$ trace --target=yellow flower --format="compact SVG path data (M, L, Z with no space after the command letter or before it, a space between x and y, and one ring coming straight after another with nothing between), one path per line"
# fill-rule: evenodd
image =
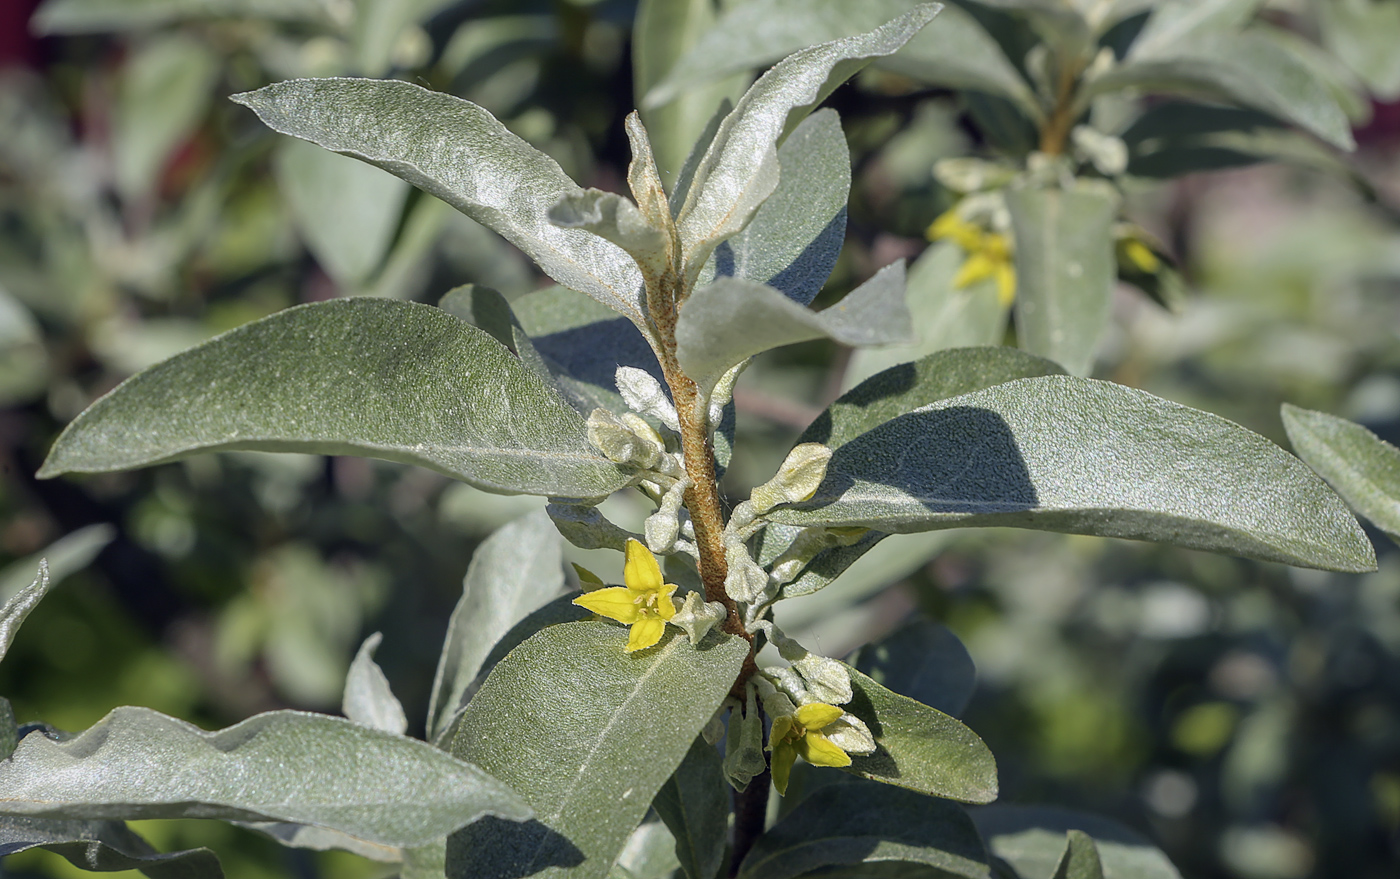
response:
M1120 262L1124 262L1135 268L1144 274L1154 274L1161 268L1161 261L1153 251L1143 242L1136 238L1122 238L1117 241L1117 251Z
M930 240L950 239L968 255L952 281L954 289L962 289L989 278L995 281L1000 303L1004 306L1009 305L1014 298L1016 282L1012 249L1006 236L984 230L958 216L955 208L944 213L931 224L926 233Z
M775 717L770 734L769 749L772 753L771 770L774 784L780 794L785 794L795 757L800 756L813 765L836 767L850 766L852 760L848 754L821 734L820 730L833 723L845 713L842 708L823 703L811 703L799 707L794 714Z
M672 595L677 586L664 582L657 560L647 547L634 539L627 541L624 577L625 586L600 588L586 593L573 601L575 605L631 626L626 652L630 653L653 646L661 640L667 622L675 615L676 610Z

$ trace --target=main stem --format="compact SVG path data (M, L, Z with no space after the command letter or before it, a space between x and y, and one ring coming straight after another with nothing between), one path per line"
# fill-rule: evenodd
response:
M1083 61L1065 62L1060 68L1056 92L1055 105L1041 132L1040 151L1048 155L1055 156L1062 155L1065 151L1070 133L1076 120L1074 111L1076 86L1083 67Z

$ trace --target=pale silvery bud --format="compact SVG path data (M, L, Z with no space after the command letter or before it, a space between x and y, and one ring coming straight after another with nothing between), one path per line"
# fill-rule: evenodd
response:
M720 378L711 392L708 407L708 426L711 431L717 428L723 418L724 409L732 398L733 390L738 378L747 367L750 361L746 359L728 370Z
M1088 126L1081 125L1075 127L1071 133L1071 139L1076 153L1081 159L1089 162L1101 173L1110 177L1120 175L1125 171L1128 161L1128 150L1126 144L1119 138L1106 134Z
M857 527L833 528L815 526L799 532L792 542L773 562L770 568L770 580L777 585L783 585L790 582L820 553L832 547L853 545L868 533L869 529Z
M792 669L782 670L798 680L803 690L799 702L812 701L835 705L845 704L851 700L853 693L849 672L843 664L833 659L812 653L795 640L785 636L775 627L772 632L772 639L781 656L792 665ZM790 692L797 692L789 688Z
M832 455L831 449L819 443L802 443L791 450L773 479L755 489L750 498L754 513L761 516L780 504L804 501L812 497L825 477L828 464Z
M615 375L616 386L628 407L639 413L655 417L672 430L679 432L679 423L676 411L665 391L655 377L644 370L635 367L619 366Z
M933 165L933 175L938 182L952 191L965 194L1001 186L1009 182L1015 175L1015 170L1003 165L972 158L960 157L940 160Z
M653 552L664 553L673 551L680 531L680 511L685 491L691 483L689 479L682 479L674 484L664 495L658 510L645 520L644 527L647 547Z
M777 688L764 674L754 676L751 680L759 697L762 701L765 712L771 717L791 715L796 712L797 707L793 700L785 693Z
M647 470L655 469L665 455L661 444L653 441L651 437L641 436L606 409L596 408L590 415L587 422L587 435L590 443L614 463L633 465Z
M792 668L780 668L767 669L767 674L783 692L787 694L796 705L801 705L818 700L812 698L806 687L803 678Z
M851 755L867 755L876 751L876 743L868 727L859 719L849 713L845 714L821 730L822 734L835 745Z
M546 506L546 511L561 535L572 544L582 549L612 549L624 552L627 539L635 536L605 518L596 508L569 504L551 503Z
M764 594L769 582L768 574L750 556L747 549L740 540L726 541L726 550L728 569L725 582L725 590L730 597L737 601L752 603L759 599Z
M718 602L705 602L699 593L691 592L686 594L683 605L669 621L685 630L693 645L698 644L713 627L725 620L726 612L724 605Z
M768 767L763 752L763 723L758 711L754 687L749 685L746 689L746 709L741 716L737 708L731 711L726 742L726 752L723 762L723 769L730 783L736 790L743 791L753 779Z

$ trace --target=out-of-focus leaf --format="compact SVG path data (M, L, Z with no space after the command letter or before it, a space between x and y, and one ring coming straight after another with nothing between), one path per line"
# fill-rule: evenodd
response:
M1298 455L1330 484L1355 509L1400 543L1400 449L1384 441L1359 424L1324 413L1284 404L1281 414L1289 439Z
M1236 32L1247 23L1263 0L1166 0L1156 3L1152 14L1131 47L1130 58L1141 58L1167 55L1197 39L1214 34Z
M8 760L18 742L18 727L11 703L5 697L0 697L0 761Z
M638 5L633 34L634 99L637 106L642 106L646 94L657 85L716 20L714 0L642 0ZM663 105L645 108L641 111L652 145L659 173L667 189L672 190L685 161L713 115L724 100L736 100L749 81L747 74L736 71L715 81L689 88L684 93Z
M1105 879L1103 869L1097 848L1092 837L1080 830L1070 829L1067 834L1067 841L1065 850L1054 873L1053 879Z
M233 823L275 839L284 846L318 851L338 850L351 852L372 860L388 863L403 861L403 849L369 842L341 832L321 827L283 822L257 822L239 821Z
M1015 381L912 409L856 437L826 443L836 448L825 481L810 502L775 510L769 517L789 524L859 525L893 532L994 525L1149 540L1328 570L1367 571L1376 563L1369 542L1338 497L1296 459L1262 437L1224 419L1115 384L1067 376L1049 376ZM823 441L819 432L805 435L805 441Z
M1098 342L1107 324L1112 287L1116 276L1111 229L1117 213L1118 197L1111 188L1096 182L1080 181L1070 189L1023 187L1010 188L1006 194L1016 241L1016 319L1019 344L1027 350L1061 364L1071 373L1084 376L1091 371Z
M0 406L22 401L42 391L48 376L48 358L38 324L27 308L0 286Z
M721 759L716 748L697 737L681 763L655 796L653 806L674 838L675 854L688 879L715 879L724 861L729 830L730 798Z
M393 65L393 54L406 27L429 17L440 8L450 5L450 0L354 0L355 12L350 38L359 73L373 77L382 77Z
M847 204L851 179L849 150L836 112L825 108L803 121L778 150L779 167L790 170L780 178L779 185L742 232L719 245L715 253L715 274L755 281L773 287L804 306L816 298L835 264L845 237Z
M591 296L645 328L641 275L634 262L620 248L586 231L558 227L549 221L547 212L565 196L582 191L554 161L509 131L487 111L467 101L404 82L333 78L290 80L232 97L255 111L269 127L378 166L436 196L511 241L560 284Z
M1372 114L1372 102L1361 81L1341 60L1313 42L1290 30L1262 22L1251 25L1250 32L1273 42L1296 58L1327 88L1352 124L1360 127L1370 121Z
M1090 82L1086 97L1129 88L1155 93L1216 99L1260 110L1297 125L1338 147L1347 150L1354 148L1349 122L1330 90L1292 50L1263 32L1228 33L1211 31L1151 52L1134 49L1122 64Z
M996 805L969 810L973 820L992 854L1007 861L1019 877L1052 877L1065 850L1067 831L1080 831L1092 838L1099 854L1105 879L1181 879L1180 875L1163 853L1136 832L1106 818L1057 808Z
M627 840L608 874L606 879L675 879L680 865L676 852L676 841L665 824L659 821L652 820L642 824L634 830Z
M391 690L388 680L372 656L382 640L381 633L375 632L364 641L350 666L342 702L342 710L348 719L371 728L402 736L407 728L407 719L402 706Z
M409 191L405 183L391 174L301 140L287 140L279 143L274 163L280 192L284 195L301 234L311 252L342 288L353 290L367 282L383 260L399 224L402 208Z
M895 345L855 350L849 362L843 384L848 389L892 366L917 360L933 353L948 349L999 344L1005 333L1010 308L999 300L995 281L987 279L956 290L952 283L966 255L954 242L942 241L932 245L911 265L908 271L906 301L918 341L911 345Z
M232 331L131 378L76 418L59 438L39 474L45 478L68 472L100 472L161 463L204 451L242 449L365 455L421 465L488 490L579 497L602 497L626 483L626 477L588 445L582 418L489 335L435 308L408 302L359 299L330 301L296 307Z
M219 69L218 62L207 46L185 36L164 36L142 47L123 70L113 124L113 155L115 180L119 191L130 200L148 193L174 150L188 137L208 108Z
M145 840L120 821L85 821L5 816L0 818L0 858L36 847L58 853L75 866L88 871L105 872L138 870L152 879L222 879L223 872L214 853L205 848L166 853L159 853Z
M108 31L141 30L188 19L231 17L329 23L327 7L317 0L49 0L35 14L31 26L36 33L46 35L89 33Z
M322 826L387 846L423 845L487 814L525 821L532 812L515 792L481 770L420 741L378 731L335 717L286 710L261 714L219 732L209 732L144 708L120 707L86 732L60 743L36 733L22 738L11 760L0 765L0 809L11 815L76 819L188 817L285 821Z
M1381 101L1393 101L1400 97L1400 52L1396 52L1396 46L1400 44L1400 5L1381 0L1332 0L1316 6L1323 42L1335 57L1352 69Z
M658 102L727 74L763 67L803 48L869 31L911 9L911 0L872 0L860 3L826 0L753 0L729 5L719 19L676 64L646 100ZM941 11L938 23L912 39L906 47L879 64L930 85L976 89L1036 105L1025 83L994 41L967 12L950 4Z
M886 267L834 305L821 312L811 311L772 287L736 278L718 278L714 283L697 289L681 306L676 328L677 358L683 370L707 394L729 368L764 350L826 336L849 345L877 345L909 339L909 317L904 302L904 268L902 260Z
M507 524L478 546L463 581L463 594L451 616L432 691L427 724L429 741L435 739L462 704L464 695L496 643L518 623L559 594L564 588L561 536L542 509Z
M446 866L449 877L547 876L604 877L626 841L726 694L748 653L747 641L729 636L711 636L699 649L672 628L658 646L630 656L624 652L627 630L610 624L593 621L555 625L542 630L502 659L466 708L452 744L454 754L504 778L533 806L537 820L522 825L490 820L478 822L448 838Z
M874 58L892 54L932 19L940 7L935 4L922 4L871 32L798 51L773 67L748 90L722 124L697 166L676 220L685 262L696 274L718 244L742 230L758 208L777 188L779 174L777 147L820 101Z
M870 531L849 546L838 546L819 552L803 569L797 577L782 587L779 594L781 598L792 598L811 594L827 586L887 535L882 532ZM781 552L787 549L802 528L770 522L759 539L759 553L756 557L760 564L767 565L774 561Z
M842 770L869 779L939 797L973 803L986 803L996 799L998 786L995 761L990 750L973 731L949 715L887 689L847 664L855 695L843 708L866 724L876 741L876 752L866 756L852 755L852 764Z
M11 597L7 597L0 607L0 661L4 658L20 626L28 615L47 593L51 585L51 579L46 561L40 560L38 567L38 575L29 586L20 590Z
M68 576L86 567L115 536L116 530L113 526L105 524L85 526L61 538L39 552L10 564L0 571L0 604L4 604L33 580L34 572L42 559L47 561L51 581L55 585Z
M928 620L918 620L904 626L877 642L865 645L847 659L850 664L886 688L955 717L962 713L976 686L976 669L966 649L955 635L945 627Z
M910 791L848 781L819 788L761 837L740 866L740 879L790 879L823 868L896 862L925 865L933 875L986 879L990 876L985 848L967 812L954 803Z

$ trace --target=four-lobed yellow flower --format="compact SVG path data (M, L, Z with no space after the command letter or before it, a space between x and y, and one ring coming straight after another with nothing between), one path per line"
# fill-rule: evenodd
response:
M954 289L962 289L987 278L994 279L1001 305L1009 305L1015 296L1016 281L1013 252L1007 236L986 230L962 218L954 208L939 216L928 228L927 237L931 240L950 239L966 253L966 258L952 282Z
M664 582L658 562L647 547L635 539L628 539L626 546L626 559L624 569L625 586L596 589L576 598L572 603L595 613L631 625L629 639L625 649L629 653L653 646L661 640L667 622L676 614L676 608L672 596L677 587Z
M850 766L852 760L848 754L819 732L843 716L844 710L833 705L817 702L799 706L794 714L774 717L770 734L769 749L772 753L771 768L773 783L780 795L785 794L791 770L797 755L814 765L836 767Z

